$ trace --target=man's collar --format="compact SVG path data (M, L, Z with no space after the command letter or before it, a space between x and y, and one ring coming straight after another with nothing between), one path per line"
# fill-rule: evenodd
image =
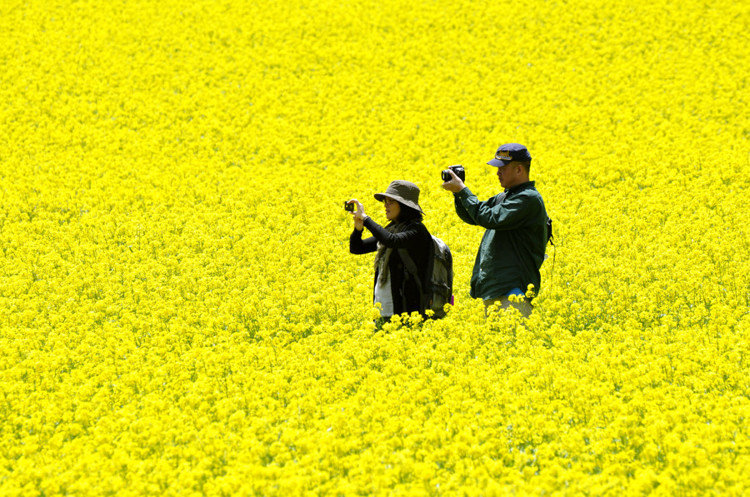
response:
M528 181L514 186L505 190L505 193L508 194L516 193L525 189L529 187L534 187L536 182L532 181Z

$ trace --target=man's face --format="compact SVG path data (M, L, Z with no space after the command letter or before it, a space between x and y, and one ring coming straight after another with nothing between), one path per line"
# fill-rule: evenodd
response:
M497 175L502 187L506 189L521 183L524 180L521 176L521 166L516 163L512 162L504 166L498 167Z
M504 188L511 188L522 183L527 180L524 174L523 166L516 162L512 162L509 164L497 168L497 177L500 181L500 185Z

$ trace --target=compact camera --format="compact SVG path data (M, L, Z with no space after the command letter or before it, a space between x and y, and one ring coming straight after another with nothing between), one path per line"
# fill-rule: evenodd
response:
M345 201L344 204L344 209L349 212L354 212L355 208L355 206L354 202Z
M465 181L465 171L462 165L453 165L448 168L453 171L455 175L459 177L461 181ZM451 181L452 177L449 170L443 170L441 175L444 182Z

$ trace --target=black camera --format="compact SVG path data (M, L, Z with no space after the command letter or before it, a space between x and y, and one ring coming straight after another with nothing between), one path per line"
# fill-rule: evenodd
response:
M455 175L461 179L461 181L465 181L465 171L462 165L453 165L448 168L453 171ZM442 178L444 182L451 181L452 177L449 170L442 170Z
M349 212L354 212L355 208L355 206L354 202L345 201L344 205L344 209Z

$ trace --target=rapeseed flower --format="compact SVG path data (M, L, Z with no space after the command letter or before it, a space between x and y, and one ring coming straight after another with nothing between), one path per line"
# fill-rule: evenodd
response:
M0 361L0 495L307 495L311 494L468 495L742 495L750 485L748 369L750 321L750 234L747 87L748 5L742 2L654 2L624 6L586 0L523 3L422 1L249 3L236 1L86 2L58 0L0 6ZM438 176L447 165L463 163L471 189L484 199L500 191L492 169L484 164L499 144L512 141L526 144L534 158L531 173L554 221L555 246L549 248L528 320L511 309L484 316L483 304L468 297L469 278L482 231L459 221ZM427 227L450 246L454 259L456 304L441 321L403 314L377 328L372 296L373 260L347 253L351 221L340 202L357 196L374 219L383 222L382 206L371 197L396 178L418 183Z

